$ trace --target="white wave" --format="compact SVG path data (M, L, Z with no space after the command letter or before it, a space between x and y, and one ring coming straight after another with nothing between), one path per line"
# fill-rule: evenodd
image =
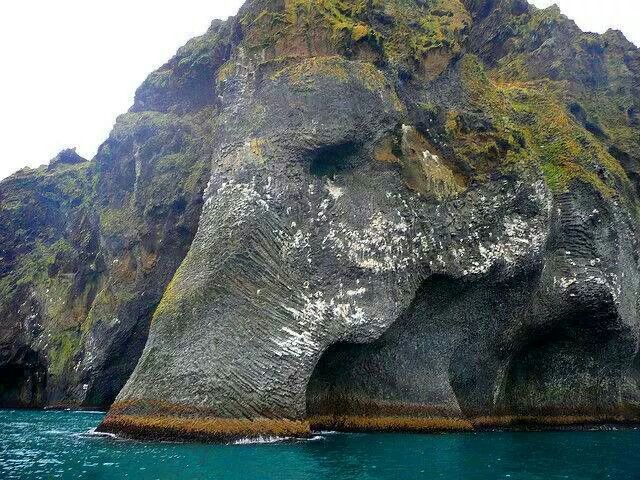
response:
M279 437L267 436L249 437L243 438L236 440L231 443L233 445L242 445L265 444L274 444L281 443L300 442L315 441L322 440L324 437L321 435L315 435L309 438L289 437Z
M116 434L105 432L100 432L96 431L96 428L91 428L91 429L85 432L78 434L82 436L87 436L104 437L116 439L118 438Z
M241 438L232 442L233 445L239 445L262 444L269 444L285 442L293 440L291 437L274 437L268 436L266 437L260 436L256 437L251 437Z

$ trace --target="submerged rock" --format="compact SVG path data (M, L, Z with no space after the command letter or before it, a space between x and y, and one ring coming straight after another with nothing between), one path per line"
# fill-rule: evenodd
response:
M476 2L455 0L366 2L251 0L228 22L215 22L207 34L191 42L140 87L133 110L121 118L95 160L82 164L89 181L82 201L68 207L74 216L82 212L93 239L86 258L51 262L3 296L0 368L22 372L0 388L3 403L105 405L121 390L100 429L134 436L218 440L264 435L305 436L312 429L434 431L531 425L544 426L637 421L639 409L638 220L637 165L640 135L628 112L638 110L639 51L619 34L586 35L555 9L539 10L521 1ZM2 271L8 280L22 274L22 261L55 239L43 240L46 220L26 245L15 239L3 197L2 224L12 260ZM73 280L74 289L58 290L54 301L37 293L63 279ZM47 339L61 332L70 340L54 348ZM2 183L2 193L16 188L20 174ZM66 239L72 229L66 216L57 237ZM29 326L22 312L40 312ZM84 295L81 309L69 302ZM31 172L39 183L44 172ZM33 193L33 183L19 187Z

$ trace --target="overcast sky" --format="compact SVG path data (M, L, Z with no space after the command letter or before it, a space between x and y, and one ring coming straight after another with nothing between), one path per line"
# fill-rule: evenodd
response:
M100 143L105 140L118 114L125 112L132 103L135 90L148 74L171 57L177 49L189 39L204 32L213 18L225 18L236 13L243 0L96 0L15 0L3 2L0 8L0 57L2 64L0 78L0 179L25 166L37 166L45 163L63 148L77 147L79 153L88 158L92 157ZM635 0L534 0L537 6L547 6L556 3L585 30L602 32L611 27L622 29L635 44L640 46L640 11Z

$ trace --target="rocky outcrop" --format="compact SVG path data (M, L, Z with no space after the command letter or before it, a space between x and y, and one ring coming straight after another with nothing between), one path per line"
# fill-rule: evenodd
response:
M370 2L252 0L227 22L217 22L145 82L130 113L122 117L93 161L57 167L45 175L57 184L58 169L87 169L85 195L58 230L93 232L83 260L58 262L23 283L21 293L3 294L4 359L13 384L0 386L3 403L106 405L121 391L100 429L133 436L216 440L264 434L305 435L315 428L425 431L637 421L639 409L637 164L640 136L633 112L638 111L638 50L617 34L586 35L555 9L539 10L519 0L480 2L450 0ZM69 302L54 310L33 294L59 282L64 270L76 286L58 298L83 298L84 307L71 322ZM46 337L57 331L75 332L72 351L55 363ZM11 257L18 263L46 243L38 232L31 245L11 240ZM18 306L26 297L36 304L39 328L24 325ZM24 174L43 181L39 171L18 174L1 185L8 192ZM7 264L3 279L18 276L17 264ZM76 215L87 227L69 227Z

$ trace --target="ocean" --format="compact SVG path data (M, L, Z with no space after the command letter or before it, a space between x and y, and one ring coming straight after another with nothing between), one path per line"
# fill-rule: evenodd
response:
M228 445L144 442L124 440L93 433L104 414L99 412L0 410L0 479L36 480L65 479L112 480L118 479L155 480L309 480L313 479L342 480L351 479L372 480L453 479L460 480L519 479L640 479L640 431L630 430L507 433L503 432L429 435L405 434L353 434L321 432L309 440L287 440L263 439Z

